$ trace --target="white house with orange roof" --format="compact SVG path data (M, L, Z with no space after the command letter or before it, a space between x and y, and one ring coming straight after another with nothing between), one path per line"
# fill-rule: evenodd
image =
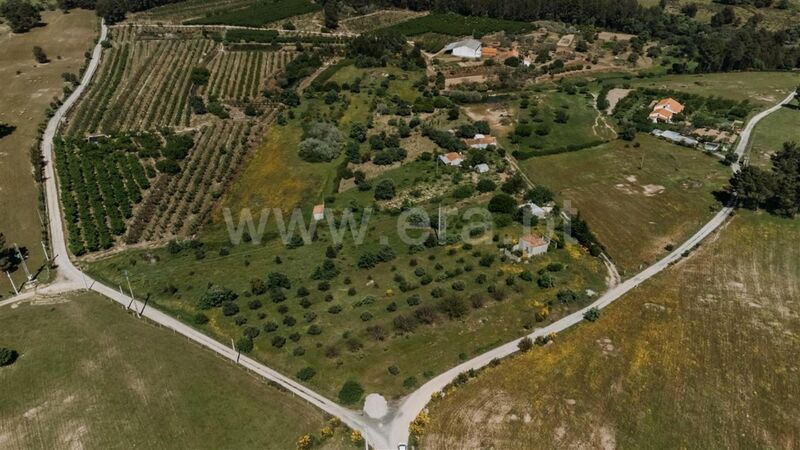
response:
M477 134L471 139L464 139L465 144L470 148L481 149L486 149L490 145L497 145L497 139L489 134L489 136L482 134Z
M550 242L548 238L542 237L536 234L529 234L520 238L518 243L513 248L514 251L521 251L525 257L530 257L543 254L547 252L549 247Z
M673 116L680 113L684 110L684 106L680 103L672 98L665 98L655 104L652 111L648 116L653 123L664 122L671 123Z
M319 204L314 206L313 211L313 218L315 221L319 221L324 219L325 205L323 204Z
M444 164L450 166L460 166L464 161L463 157L460 153L456 152L449 152L451 153L444 154L439 156L439 160Z

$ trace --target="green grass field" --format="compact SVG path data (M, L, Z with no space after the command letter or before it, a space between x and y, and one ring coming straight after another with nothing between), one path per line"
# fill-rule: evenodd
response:
M3 87L0 91L0 121L18 127L11 135L0 139L0 203L3 211L0 215L0 233L4 234L8 244L16 243L28 249L30 256L28 264L32 271L38 270L44 264L44 255L41 245L43 227L37 210L38 200L38 187L34 181L29 150L37 143L37 127L46 120L45 112L53 98L62 96L64 82L61 75L66 72L78 73L84 61L84 53L91 48L97 32L98 20L92 11L76 10L68 14L52 11L42 11L42 19L47 26L36 28L25 34L2 33L6 26L0 26L0 80ZM32 46L41 46L51 61L46 64L36 64L31 53ZM14 293L4 273L0 281L0 299ZM12 275L18 287L26 278L21 269Z
M11 449L36 448L209 448L267 448L279 450L294 448L297 438L310 432L319 437L326 420L322 412L290 394L281 391L219 357L166 330L127 314L116 304L95 294L76 293L57 298L42 299L12 307L0 307L0 345L16 349L21 355L13 365L0 369L0 447ZM323 448L349 448L349 435L343 427L334 436L323 444Z
M565 148L572 145L583 145L605 141L617 137L614 129L605 125L607 118L601 117L593 105L594 101L590 95L577 93L572 95L561 92L549 91L532 95L529 106L525 109L521 109L519 101L512 103L511 112L518 123L522 120L527 121L533 128L533 132L528 137L520 137L518 143L513 143L510 135L502 136L501 143L506 149L533 154L540 152L550 152ZM567 123L559 123L554 120L554 114L560 110L565 112L569 116ZM545 127L549 130L547 134L541 136L536 130L540 127Z
M782 148L783 143L792 141L800 143L800 110L796 109L796 102L792 108L787 107L775 112L762 120L756 127L753 133L752 143L750 146L750 163L756 166L766 168L771 167L771 163L770 156Z
M666 253L665 246L677 244L692 234L712 215L718 204L711 194L725 185L729 177L727 170L718 160L701 152L670 144L646 135L639 135L636 140L642 145L636 149L632 144L617 140L601 146L570 153L533 158L520 162L522 168L534 181L555 190L559 202L567 201L580 212L623 274L631 275Z
M605 310L598 322L583 324L555 338L554 343L490 368L431 407L432 422L423 441L423 449L466 448L793 448L800 439L800 424L796 419L796 406L800 391L800 372L797 360L800 330L800 273L799 222L742 211L689 258L656 277Z
M800 75L790 72L735 72L694 75L668 75L659 77L636 79L630 80L630 84L634 87L640 86L663 89L669 89L707 96L718 96L738 101L747 100L761 108L773 105L784 98L800 84Z

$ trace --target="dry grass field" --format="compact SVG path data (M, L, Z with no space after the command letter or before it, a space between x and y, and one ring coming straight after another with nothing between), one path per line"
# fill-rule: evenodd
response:
M731 73L718 73L694 75L666 75L660 77L637 79L631 81L632 87L645 87L661 89L670 89L699 95L712 96L718 96L738 101L747 100L761 108L773 105L784 98L800 84L800 77L797 73L789 72L733 72Z
M791 244L800 239L800 223L742 211L689 258L671 268L610 307L596 323L586 324L555 338L555 342L486 370L476 379L448 394L431 408L432 422L423 441L425 449L530 448L683 448L791 449L800 445L800 423L797 418L797 405L800 398L800 365L797 359L800 330L800 247Z
M117 305L94 294L83 293L0 308L0 344L19 350L21 357L12 365L0 370L0 447L7 449L42 448L80 449L85 448L185 448L200 449L267 448L279 450L294 448L296 439L307 432L318 435L326 420L323 413L290 394L282 392L209 352L194 345L168 331L126 315ZM340 427L334 437L324 443L321 448L340 448L349 443L349 434Z
M37 209L38 188L33 180L29 149L37 143L37 128L45 119L45 112L54 97L62 97L64 82L61 75L66 72L78 73L84 62L84 53L91 48L100 24L93 11L75 10L68 14L58 12L44 11L41 16L46 25L23 34L12 34L6 25L0 25L0 113L0 121L17 126L15 133L0 140L0 230L10 243L16 242L30 250L29 266L39 268L45 259L41 248L42 228ZM46 64L37 64L31 51L34 46L41 46L51 61ZM0 297L5 295L12 289L4 275L0 281ZM18 285L26 278L21 271L13 275Z
M632 274L664 254L666 245L682 242L713 214L718 205L711 193L725 185L729 177L728 171L718 160L699 151L675 145L644 135L639 135L636 140L642 145L638 148L619 140L594 148L568 153L531 158L520 163L534 183L540 183L555 191L559 202L567 202L581 214L617 265L623 276Z

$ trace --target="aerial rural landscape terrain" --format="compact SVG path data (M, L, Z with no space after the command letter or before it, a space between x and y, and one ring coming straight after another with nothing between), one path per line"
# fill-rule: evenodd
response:
M791 449L800 447L800 249L800 3L796 0L152 0L0 0L0 420L0 448L353 449L532 449L571 448Z

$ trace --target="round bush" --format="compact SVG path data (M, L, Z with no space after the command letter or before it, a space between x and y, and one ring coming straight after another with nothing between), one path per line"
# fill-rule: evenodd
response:
M350 380L345 382L338 394L338 397L341 403L347 405L356 403L360 401L364 391L363 387L358 383L354 381Z

